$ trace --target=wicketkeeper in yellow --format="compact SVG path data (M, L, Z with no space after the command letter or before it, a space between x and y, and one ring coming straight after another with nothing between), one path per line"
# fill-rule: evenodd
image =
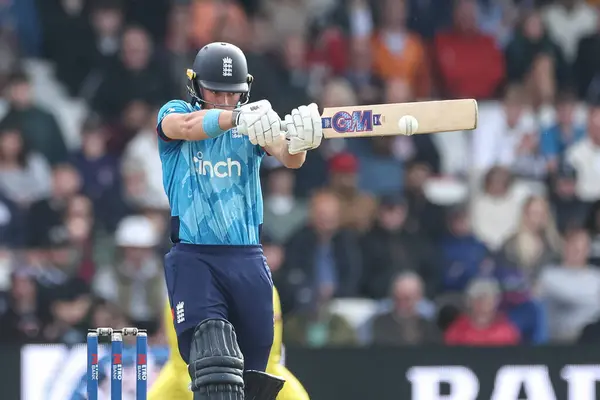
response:
M148 396L148 400L193 400L193 393L188 389L191 381L185 362L180 358L177 339L173 324L172 312L167 302L165 309L165 326L170 352L170 357L157 379L152 386ZM274 339L266 372L282 378L286 381L282 389L277 396L277 400L309 400L309 396L303 386L295 377L281 362L282 340L282 332L281 307L278 292L274 287L273 295L275 323L274 330Z

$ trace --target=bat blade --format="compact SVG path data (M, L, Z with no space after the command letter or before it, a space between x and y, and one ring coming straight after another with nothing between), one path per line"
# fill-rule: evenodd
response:
M478 119L478 107L475 99L460 99L458 100L449 100L403 103L347 107L325 108L322 115L323 134L325 138L344 138L401 135L398 122L403 115L411 115L418 120L418 130L413 134L423 134L476 129Z

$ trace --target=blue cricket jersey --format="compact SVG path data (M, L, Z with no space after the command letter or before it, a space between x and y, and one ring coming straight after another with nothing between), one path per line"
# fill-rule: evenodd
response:
M265 153L263 149L251 143L247 136L241 135L234 129L213 139L198 141L169 140L162 131L161 122L166 115L173 113L188 113L202 109L180 100L171 100L159 110L157 128L159 136L159 150L163 173L163 185L170 203L172 222L171 238L173 242L212 245L259 245L259 233L263 218L263 202L259 174L260 164Z

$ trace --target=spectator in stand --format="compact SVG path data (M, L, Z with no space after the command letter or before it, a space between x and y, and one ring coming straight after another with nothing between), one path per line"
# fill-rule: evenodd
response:
M44 52L54 63L56 67L56 76L65 86L69 94L76 95L82 83L93 66L93 44L94 36L88 18L85 0L66 1L38 2L40 20L43 33Z
M585 326L582 331L577 341L577 344L590 345L597 345L600 341L600 319L598 319L593 322Z
M389 293L389 284L398 273L404 271L413 271L420 275L425 285L425 293L428 298L433 298L439 289L439 267L435 249L429 238L414 231L406 224L409 211L405 198L400 195L393 194L382 197L375 225L363 238L362 245L365 269L362 279L363 293L368 296L377 299L381 299L387 297Z
M589 205L580 200L576 194L576 189L577 175L575 170L564 162L550 178L549 183L549 198L556 220L557 227L559 232L563 233L571 229L584 226L585 220L589 207Z
M600 169L596 167L596 161L600 155L600 100L589 105L588 113L587 132L587 136L570 147L566 153L566 161L576 169L577 173L577 196L582 200L588 202L592 202L600 199L600 185L597 184L600 182Z
M308 56L309 46L304 37L300 35L291 35L283 38L279 41L273 56L269 60L271 64L269 68L271 73L269 75L261 76L260 80L273 80L279 83L277 90L278 95L274 98L279 106L277 110L282 113L288 112L298 104L308 103L309 95L315 95L320 94L324 82L318 81L313 85L311 81L311 72L309 67Z
M111 266L107 266L96 275L93 285L94 291L100 297L111 302L121 305L126 316L138 327L153 327L159 322L165 299L166 294L162 264L162 257L155 251L160 242L160 234L150 219L141 215L126 216L119 224L115 236L115 241L118 248L116 258Z
M549 204L545 198L538 196L531 196L523 205L520 223L516 231L502 246L500 253L504 259L524 273L528 282L535 282L543 266L556 260L561 248L561 238L556 228L553 216L550 211Z
M507 77L509 82L524 85L533 104L536 109L543 105L553 104L557 82L565 82L568 74L568 66L565 61L561 50L557 44L551 40L545 31L540 11L534 10L524 14L520 25L506 50Z
M256 78L252 85L252 99L269 99L273 106L280 114L288 111L301 102L296 103L297 97L306 98L305 90L293 90L289 87L288 78L281 63L276 56L280 45L278 36L274 35L271 21L265 14L261 13L254 16L251 20L251 31L247 33L241 45L246 55L249 70ZM189 66L189 60L193 59L193 55L182 61L182 65L177 72L177 76L181 76L181 71Z
M575 144L585 137L586 133L585 127L577 122L574 115L577 104L577 99L576 94L566 90L559 94L556 104L556 110L557 120L555 124L542 132L540 140L540 147L541 153L547 161L547 167L550 172L555 172L564 161L565 153Z
M45 327L44 335L48 341L70 344L80 343L85 339L90 322L92 307L92 299L90 295L88 286L80 282L77 284L73 283L60 287L53 291L52 301L50 304L50 314L52 318L51 322Z
M210 0L206 1L195 1L190 4L189 10L192 20L190 24L189 36L191 44L194 48L200 48L206 44L211 42L220 40L225 27L245 26L247 23L247 17L241 6L236 2L228 2L224 4L217 0Z
M357 94L357 99L356 104L377 104L380 99L382 83L380 79L373 73L373 50L370 39L362 37L354 37L350 43L350 48L351 56L349 60L350 64L345 75Z
M94 214L92 202L88 197L81 195L77 195L70 199L66 212L64 220L64 225L74 247L80 249L80 257L77 275L85 284L89 285L92 281L96 272L96 251L103 252L103 248L98 241L94 231L99 224L94 225Z
M538 288L539 294L548 307L548 319L550 330L550 339L555 342L571 343L577 339L586 325L592 322L600 316L600 271L596 268L589 265L587 261L590 249L590 237L584 230L574 230L566 234L564 250L561 263L557 265L548 265L543 271L538 282Z
M117 210L114 206L114 198L119 199L120 194L121 179L117 157L107 152L107 135L99 120L93 116L85 121L82 128L82 143L81 150L72 155L71 162L81 175L82 181L82 192L92 200L96 212L100 219L108 218Z
M28 269L25 268L14 271L11 275L11 279L6 308L0 310L0 343L18 343L44 342L43 332L44 328L44 322L40 311L37 285L34 272Z
M373 42L373 67L375 75L382 80L401 79L405 81L417 98L428 98L431 90L429 65L424 45L420 37L409 31L406 26L407 13L405 0L384 0L381 28L375 34Z
M598 80L600 75L600 18L597 18L595 30L588 35L581 38L578 44L577 56L574 63L573 70L574 80L573 84L577 84L577 93L581 99L587 99L591 91L598 91L595 87L599 84Z
M5 125L0 128L0 190L8 199L16 204L23 210L27 210L31 204L49 196L50 190L51 169L44 157L36 151L31 148L19 125Z
M122 0L100 0L92 3L90 14L90 18L93 37L89 41L84 52L68 55L77 61L77 65L85 79L72 87L73 93L87 99L98 87L107 71L114 64L118 62L119 52L121 48L121 38L124 28L125 18ZM70 79L66 76L63 81Z
M514 178L506 168L500 167L494 167L488 171L481 185L481 189L475 191L471 207L471 222L475 235L484 242L491 251L497 251L505 241L517 228L522 205L525 199L526 195L519 190L514 183Z
M358 339L357 334L349 323L343 316L331 313L328 306L334 292L333 286L325 285L320 287L318 295L312 299L309 308L292 313L284 319L283 342L289 345L302 346L310 348L315 348L343 346L347 347L358 345Z
M391 192L400 192L403 187L403 179L404 171L403 164L394 153L394 136L382 136L380 137L372 137L362 143L365 148L365 153L359 155L359 162L361 166L359 173L359 186L360 190L373 196L381 196ZM385 175L386 179L374 179L374 177L384 177ZM357 147L358 141L355 145Z
M309 3L295 1L263 0L263 8L268 11L270 18L273 22L276 35L286 36L290 34L304 34L308 25L310 17L310 5L317 6Z
M82 183L81 177L77 170L68 164L63 164L55 167L52 173L51 184L51 192L49 197L38 201L32 204L28 216L27 246L30 248L41 248L46 241L49 235L57 235L64 230L64 220L70 200L81 191Z
M403 272L393 281L391 297L393 302L393 308L390 312L376 316L372 322L372 343L376 345L398 346L405 345L419 345L436 344L441 342L441 335L435 324L421 314L418 305L424 300L423 289L423 282L418 274L411 272Z
M305 200L299 199L294 196L295 175L293 171L284 167L277 167L268 172L266 191L264 198L263 225L263 232L271 237L275 241L281 244L287 242L293 234L301 228L304 224L308 214L307 204Z
M446 208L433 203L426 196L424 186L432 174L431 168L427 163L416 161L406 164L405 195L410 213L407 219L407 224L412 227L431 240L438 240L446 231L443 223L439 222L445 220Z
M187 93L186 87L187 83L184 77L184 73L189 67L190 60L193 60L195 55L194 48L190 45L189 34L189 28L192 23L192 17L189 12L189 5L181 2L175 2L172 6L169 12L167 22L167 30L165 40L165 56L170 67L171 77L177 88L175 92L184 95ZM249 67L258 78L262 75L256 73L257 69ZM267 96L257 96L260 98L270 98ZM253 85L253 93L254 95L255 86Z
M594 32L598 19L597 11L583 0L559 0L545 8L543 14L543 18L547 29L551 37L561 48L567 62L570 66L575 60L579 40L583 37Z
M537 141L536 137L538 129L534 114L530 110L523 88L519 86L510 86L505 93L502 105L498 107L483 105L480 110L478 127L473 133L472 151L473 157L472 162L476 181L491 168L497 166L511 168L519 158L533 153Z
M428 41L434 38L437 33L451 26L453 2L447 0L435 3L431 2L425 2L418 0L408 0L408 26L410 30L416 32Z
M308 30L308 35L307 40L309 44L309 48L307 54L307 58L311 74L311 84L314 89L308 92L314 97L318 95L320 86L328 79L338 76L343 76L347 69L349 56L347 51L349 44L341 27L336 24L331 24L324 18L314 17L311 25Z
M478 14L479 26L482 31L494 37L499 47L504 48L511 39L519 16L517 4L510 1L502 1L478 0Z
M293 234L286 247L287 261L282 271L283 280L291 292L289 296L293 296L294 306L301 308L314 303L322 291L333 290L332 297L350 297L358 295L359 283L362 272L362 258L356 234L351 231L340 228L340 205L337 195L331 191L323 190L312 195L309 207L309 220L307 225Z
M156 57L154 46L147 32L139 27L133 26L127 28L123 33L119 58L106 72L100 84L91 101L92 109L111 122L118 120L122 112L131 101L139 99L156 104L165 102L175 97L174 86L171 81L166 65Z
M343 0L338 2L331 10L332 17L333 21L340 21L339 24L346 30L348 35L353 39L362 38L370 38L375 28L375 15L381 3L370 0Z
M584 225L589 236L590 236L591 244L589 258L588 262L595 266L600 267L600 199L591 205Z
M495 279L479 278L471 281L465 293L467 306L467 311L452 323L444 335L445 343L449 345L470 346L503 346L518 345L521 341L519 331L498 309L501 298L500 287Z
M26 243L27 225L27 212L19 208L18 205L10 200L0 191L0 248L18 249L23 247Z
M449 211L447 219L448 232L440 241L441 258L442 272L442 279L441 290L444 292L462 292L466 288L469 281L480 273L481 265L489 254L487 247L473 234L467 208L459 206Z
M434 51L436 68L439 72L440 82L440 90L443 96L449 98L475 98L480 100L494 98L505 76L505 67L503 54L497 46L493 37L483 33L479 30L477 18L477 2L473 0L456 0L453 15L453 27L448 31L438 33L434 40Z
M66 161L68 156L63 134L54 116L50 113L35 104L32 85L30 80L24 71L16 71L11 77L7 85L7 99L9 103L9 108L0 125L18 126L31 150L41 154L52 165Z
M545 344L548 340L548 331L545 304L534 297L531 290L532 286L523 272L509 263L501 257L496 257L492 260L493 266L493 271L490 275L497 279L502 290L502 299L499 308L519 330L523 344Z
M142 209L168 210L168 199L164 191L162 177L162 167L158 150L158 138L156 132L156 119L158 115L158 110L149 113L151 117L146 119L142 127L135 134L132 139L126 146L121 162L121 171L124 184L123 191L126 202L133 208Z
M374 197L360 191L358 187L358 177L359 163L357 158L350 153L338 153L329 160L329 180L331 190L335 192L339 199L341 207L341 227L352 230L363 234L372 224L377 208L377 203Z

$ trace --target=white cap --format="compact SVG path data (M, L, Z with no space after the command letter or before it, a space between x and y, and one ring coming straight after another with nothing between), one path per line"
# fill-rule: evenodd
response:
M120 221L116 231L115 237L116 245L122 247L130 247L147 248L157 246L160 241L159 234L156 227L147 217L140 215L132 215L124 218Z

